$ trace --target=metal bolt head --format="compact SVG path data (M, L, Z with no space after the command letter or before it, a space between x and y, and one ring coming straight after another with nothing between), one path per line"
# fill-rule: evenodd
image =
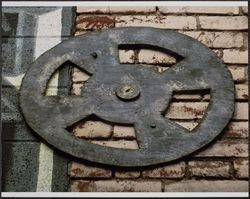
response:
M96 52L92 52L91 55L92 57L96 59L98 56Z
M130 84L122 84L115 89L116 94L120 99L125 100L131 100L136 98L140 95L140 91L138 87L138 86L134 85L136 84L132 84L128 83Z
M155 123L151 123L150 126L152 128L156 128L156 124Z

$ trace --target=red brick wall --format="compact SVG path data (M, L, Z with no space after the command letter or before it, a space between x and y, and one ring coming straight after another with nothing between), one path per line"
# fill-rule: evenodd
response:
M75 36L91 31L116 27L133 26L148 26L175 30L199 40L210 48L225 62L232 74L236 90L235 113L230 123L218 139L200 152L177 161L172 164L168 164L146 169L121 170L111 167L101 167L96 165L79 162L71 162L69 172L71 179L69 190L74 191L154 191L160 192L165 191L244 191L248 191L248 81L247 77L248 61L247 31L248 27L247 7L77 7L76 28ZM71 130L75 135L94 143L112 147L138 149L134 128L108 124L98 121L86 121ZM166 116L188 129L193 129L200 121L209 103L209 95L202 93L188 93L175 95ZM173 57L149 50L143 49L139 50L120 50L120 63L144 63L160 72L177 61ZM79 95L81 87L89 77L85 74L74 68L73 77L72 94Z

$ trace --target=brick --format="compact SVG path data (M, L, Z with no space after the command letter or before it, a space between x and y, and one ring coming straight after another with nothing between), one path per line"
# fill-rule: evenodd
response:
M248 28L248 18L245 16L226 16L228 17L220 16L200 16L198 18L201 29L207 29L226 30L247 30Z
M113 18L109 16L81 16L81 15L76 18L76 29L79 30L95 30L106 29L112 27L114 27L114 22L115 22Z
M74 192L161 192L161 182L159 181L140 181L124 180L120 181L116 180L109 180L89 181L79 180L75 180L71 182L71 191Z
M245 82L246 80L246 69L243 67L229 66L228 68L230 71L232 75L234 81L238 83Z
M173 99L180 100L197 100L197 101L202 99L201 95L197 94L174 94L173 97Z
M220 58L222 58L223 55L222 50L212 49L213 52Z
M120 178L138 178L140 176L140 172L138 171L116 171L115 173L115 177Z
M81 31L76 31L74 35L75 36L83 35L84 34L88 32L89 31L83 31L79 30Z
M248 7L247 6L243 6L242 8L241 6L242 11L244 14L248 14Z
M84 121L84 123L82 123L76 126L73 130L73 134L78 137L87 138L98 138L96 137L106 138L111 136L113 127L112 126L112 125L105 123L101 121Z
M249 99L248 90L248 85L246 84L237 84L235 85L236 95L236 99L247 100Z
M190 176L210 177L230 177L229 170L230 172L230 167L228 162L216 161L191 161L189 162L188 163L188 172Z
M211 98L210 94L205 94L203 97L204 102L205 101L209 101Z
M121 138L119 137L128 138L133 138L137 137L135 135L135 131L134 127L125 126L121 126L115 125L114 128L113 133L113 137Z
M195 155L197 157L248 157L248 145L247 143L243 141L233 140L227 141L229 140L222 140L224 141L219 141L211 145L207 148L201 152Z
M134 63L135 58L135 54L133 50L119 50L119 55L120 63Z
M85 83L73 83L72 85L71 94L74 95L81 95L81 89L84 84Z
M248 166L249 166L248 160L236 160L233 162L233 166L235 171L235 176L238 178L248 178L249 176L249 170Z
M196 39L209 47L214 48L238 48L243 46L243 34L240 32L229 32L231 31L223 32L217 32L197 31L179 31L179 32L189 36L195 39Z
M242 48L240 49L244 49L248 50L248 32L243 32L244 42L244 44Z
M230 122L228 126L226 128L223 136L229 138L248 138L248 122ZM184 122L175 121L176 123L185 128L191 131L199 124L198 122L194 122L190 121Z
M77 13L106 13L104 14L113 13L124 13L128 14L128 13L132 14L139 13L151 13L156 11L156 7L150 6L135 6L137 7L121 6L118 7L114 6L98 7L79 7L78 5L77 9Z
M142 174L143 177L156 178L180 178L184 177L185 173L185 169L186 165L185 162L181 162L181 163L170 165L167 166L154 169L143 171Z
M79 13L109 13L109 7L105 6L106 7L102 6L92 6L94 7L88 6L77 6L76 8L76 12Z
M53 89L57 88L58 85L59 71L56 71L49 80L47 84L47 89Z
M243 51L232 49L227 49L223 50L223 59L225 63L230 63L247 64L248 62L248 51Z
M143 63L156 64L160 63L169 64L175 64L176 62L176 58L170 55L157 51L155 51L147 49L141 49L139 53L139 58L138 56L139 62L139 63Z
M72 73L72 81L75 82L86 82L90 77L90 75L83 71L75 67L74 66Z
M165 185L164 190L166 192L247 192L248 190L248 181L244 181L226 180L209 181L201 180L187 180L185 181L173 182L173 183Z
M171 119L193 119L202 118L207 108L209 103L207 102L174 102L172 103L171 103L166 115L164 116Z
M56 96L58 91L58 89L56 88L48 88L50 89L46 89L45 94L47 96Z
M174 102L172 103L171 103L165 116L166 117L172 119L198 119L202 118L209 104L208 102ZM235 110L233 118L234 119L244 120L248 119L248 103L240 102L236 102L235 105Z
M196 122L181 122L175 121L176 123L188 130L191 131L197 126L200 124Z
M131 141L122 140L118 140L116 141L91 141L91 143L92 143L104 146L117 148L132 149L138 149L139 147L136 141L135 140Z
M71 167L70 172L70 176L73 177L83 177L100 178L108 178L112 176L112 171L108 169L106 169L95 167L85 165L80 163L74 162L73 161Z
M176 14L177 13L189 13L206 14L238 14L239 12L239 8L237 7L222 7L212 6L214 7L204 6L203 7L195 6L184 7L178 6L179 7L172 6L174 7L168 6L160 6L159 9L160 12L163 13L169 14L170 13Z
M235 104L235 110L234 114L233 119L246 120L248 120L248 104L247 102L243 103L240 102L236 103Z
M156 7L152 6L130 6L132 7L126 6L120 6L118 7L114 6L110 6L109 8L109 12L112 13L124 13L128 14L129 12L129 14L144 13L151 13L156 11Z
M247 138L248 136L248 122L230 122L226 129L225 128L225 132L224 137L237 138Z
M116 22L115 26L117 27L132 26L147 26L159 28L170 29L184 29L182 30L196 29L197 24L196 23L196 18L192 16L151 16L141 16L137 15L139 16L120 16L116 17Z

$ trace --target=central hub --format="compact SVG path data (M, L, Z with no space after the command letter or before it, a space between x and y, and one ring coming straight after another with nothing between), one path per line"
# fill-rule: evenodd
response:
M134 85L136 84L126 83L128 84L122 84L115 89L116 94L120 99L125 100L131 100L136 98L140 95L140 91L138 87L138 86Z

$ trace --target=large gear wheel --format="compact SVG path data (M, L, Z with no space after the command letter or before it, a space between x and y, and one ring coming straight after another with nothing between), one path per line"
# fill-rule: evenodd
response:
M128 167L135 167L153 165L170 161L180 158L197 150L209 143L223 130L232 117L234 109L234 86L231 74L225 65L209 48L192 38L173 31L146 27L125 27L89 33L65 41L45 53L36 60L26 74L21 85L20 98L20 106L25 119L29 126L44 139L53 146L75 157L104 164ZM97 145L76 137L66 130L69 126L91 115L95 115L109 122L134 125L139 146L138 150L115 148ZM190 90L198 89L210 89L211 99L207 111L198 127L196 127L192 133L162 115L167 108L172 97L173 91ZM165 49L182 57L183 59L162 73L158 73L151 69L138 64L119 64L118 45L134 45L147 45L148 47ZM68 60L92 75L84 86L82 96L44 96L48 81L56 70Z

